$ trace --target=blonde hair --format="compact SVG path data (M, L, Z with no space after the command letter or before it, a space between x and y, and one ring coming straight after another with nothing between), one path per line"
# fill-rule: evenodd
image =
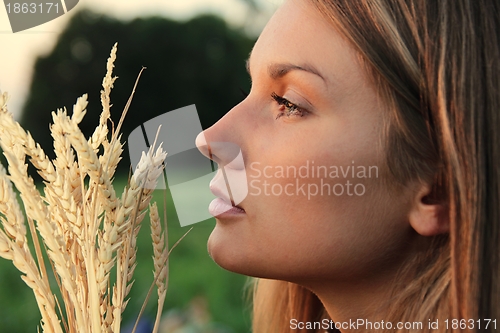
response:
M411 285L396 286L384 319L388 321L416 321L464 319L480 320L500 318L499 264L500 248L500 132L500 4L492 0L445 0L433 1L411 0L315 0L311 2L356 49L375 85L391 110L385 131L386 163L391 175L392 186L403 186L412 180L426 181L434 185L428 200L440 202L447 208L450 225L449 235L428 237L419 254L401 267L400 274L413 277ZM253 333L272 333L301 332L290 328L290 318L296 318L301 321L316 321L328 315L316 296L306 289L292 283L262 279L255 282L253 328ZM440 325L440 329L432 330L425 325L418 332L462 331L459 327Z

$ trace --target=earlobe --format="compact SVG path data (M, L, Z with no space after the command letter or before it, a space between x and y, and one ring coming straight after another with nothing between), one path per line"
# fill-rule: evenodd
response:
M433 236L450 232L449 231L449 222L448 213L446 208L446 204L438 200L433 200L429 199L431 196L431 190L430 185L426 184L421 186L414 199L412 207L409 216L409 220L410 224L416 232L423 236Z

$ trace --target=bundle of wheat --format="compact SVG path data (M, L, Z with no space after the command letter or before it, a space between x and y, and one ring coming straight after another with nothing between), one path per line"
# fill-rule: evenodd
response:
M41 331L46 332L119 332L123 312L128 302L127 296L133 284L132 278L136 264L136 240L140 226L148 208L157 179L161 175L166 154L160 145L144 153L121 197L117 197L112 180L123 149L120 132L121 124L130 104L130 99L116 128L109 131L110 115L110 93L116 78L112 74L117 49L116 43L107 62L107 71L101 93L102 111L99 124L90 138L86 139L78 127L86 113L87 95L78 98L70 117L64 108L53 112L53 123L50 128L54 141L55 160L48 159L42 148L13 118L7 110L7 93L0 94L0 145L8 162L8 173L0 163L0 256L11 261L22 274L22 278L32 290L41 313ZM154 254L154 279L158 289L158 314L154 331L158 331L159 321L166 293L168 248L165 228L161 224L156 203L149 206ZM27 171L26 155L44 180L43 195L39 192ZM45 253L52 267L59 291L51 290L44 260ZM20 207L12 184L17 188L24 207ZM29 247L26 224L30 230L33 246Z

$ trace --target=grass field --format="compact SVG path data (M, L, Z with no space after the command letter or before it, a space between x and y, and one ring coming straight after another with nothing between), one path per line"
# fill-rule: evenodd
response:
M178 318L183 318L188 321L208 321L211 327L221 327L217 332L226 332L241 333L250 332L249 304L246 300L245 284L248 278L224 270L216 265L209 256L206 247L208 237L216 221L212 219L194 225L193 229L173 252L170 258L170 276L164 314L170 314L171 319L176 313ZM20 274L10 262L0 258L0 333L15 333L36 332L41 318L32 292L20 278ZM130 295L131 299L124 315L124 327L135 320L153 280L153 270L152 249L148 217L146 217L139 235L137 260L138 264L134 275L135 282ZM167 194L167 203L169 246L173 245L190 227L180 227L171 198ZM156 289L145 311L144 318L153 318L156 310ZM163 212L163 190L156 190L153 200L157 201L160 212ZM116 191L121 193L126 183L126 178L118 178L114 183ZM185 330L184 332L210 332L207 330Z

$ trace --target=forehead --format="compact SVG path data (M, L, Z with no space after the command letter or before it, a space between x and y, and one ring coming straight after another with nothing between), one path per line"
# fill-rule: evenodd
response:
M270 64L275 63L310 64L325 76L326 81L332 84L336 81L348 78L362 77L361 68L357 60L357 54L353 48L324 16L307 0L287 0L277 11L266 26L255 45L250 58L250 66L255 67L256 71L266 70Z

